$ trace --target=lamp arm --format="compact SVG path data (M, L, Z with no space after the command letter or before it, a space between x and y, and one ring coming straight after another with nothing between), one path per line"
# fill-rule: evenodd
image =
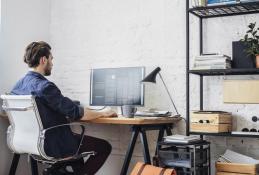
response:
M175 110L177 114L178 116L179 114L174 103L170 93L169 92L169 91L163 79L161 74L159 73L161 72L158 73L160 77L167 92L172 103Z

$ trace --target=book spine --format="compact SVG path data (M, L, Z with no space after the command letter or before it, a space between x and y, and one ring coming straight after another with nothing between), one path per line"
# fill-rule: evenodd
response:
M207 2L206 4L207 0L201 0L201 6L206 6L207 4Z
M214 69L227 69L232 67L228 65L210 65L208 66L196 66L191 69L194 70L199 70Z
M218 63L204 64L196 64L195 62L194 67L201 67L210 66L211 68L216 67L222 67L225 68L223 67L227 68L232 66L231 65L230 63Z
M195 59L230 59L232 58L226 55L202 55L200 56L195 56Z
M197 4L197 6L200 6L200 0L196 0Z
M196 58L193 60L198 61L213 61L217 62L218 61L225 61L226 60L231 61L231 59L227 58L209 58L205 57L203 58Z
M208 0L207 5L209 6L218 5L231 4L236 3L236 0Z
M212 66L210 67L216 66L214 67L220 66L224 67L228 68L226 67L231 67L231 64L227 63L194 63L194 67L197 67L202 66L200 67L205 66Z
M193 0L191 1L192 5L191 3L192 7L196 7L197 6L195 0Z
M221 57L228 56L224 54L213 53L209 54L211 53L207 53L205 54L198 55L202 57L205 56L212 57L217 56Z
M219 65L227 64L231 64L231 61L229 60L196 60L195 63L195 65L218 65L221 64Z
M224 67L222 68L226 67L224 68L231 67L231 63L226 62L224 63L220 63L216 64L214 63L210 63L206 64L208 63L203 64L201 63L202 64L197 63L199 64L198 66L195 62L194 65L194 67L200 66L198 67L204 67L202 66L206 67L210 66L211 68L216 67Z

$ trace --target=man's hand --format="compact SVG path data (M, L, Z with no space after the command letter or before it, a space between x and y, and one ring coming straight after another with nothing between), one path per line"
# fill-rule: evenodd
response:
M83 120L92 120L97 118L106 117L117 117L117 114L113 111L112 110L107 108L106 110L106 108L102 110L96 111L97 110L92 110L88 108L85 108L84 111L84 116L80 119Z

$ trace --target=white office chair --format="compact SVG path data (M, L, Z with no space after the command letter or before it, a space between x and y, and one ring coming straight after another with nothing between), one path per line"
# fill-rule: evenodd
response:
M85 130L84 126L78 123L65 124L52 127L44 129L41 120L37 107L37 105L34 96L30 95L0 95L3 100L3 108L7 113L10 123L7 132L7 143L10 149L16 154L27 154L33 159L40 162L47 163L52 165L58 163L62 163L75 160L83 157L96 154L93 152L86 152L79 154L79 150L84 134ZM68 125L78 125L82 128L81 137L81 141L77 151L75 154L68 158L57 158L51 157L46 154L44 150L44 145L45 135L46 131L56 128L66 126ZM35 171L35 167L32 167L32 174L38 174ZM16 167L15 168L14 172L15 174ZM36 170L37 171L37 166Z

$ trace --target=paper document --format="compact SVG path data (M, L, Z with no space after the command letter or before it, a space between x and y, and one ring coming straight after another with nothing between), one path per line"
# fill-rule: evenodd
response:
M218 161L225 162L233 163L250 164L259 164L259 160L257 160L251 157L244 155L241 154L230 150L228 148L225 153L219 157Z
M197 136L189 136L181 135L175 134L177 135L166 136L164 137L164 141L168 142L179 143L187 143L197 141L201 139Z

